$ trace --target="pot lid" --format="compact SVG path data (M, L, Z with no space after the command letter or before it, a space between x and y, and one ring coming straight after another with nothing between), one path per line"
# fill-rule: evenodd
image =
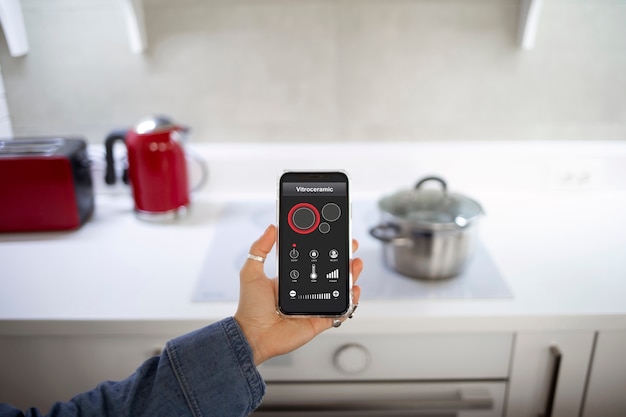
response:
M448 192L446 183L441 177L425 177L418 182L414 189L401 191L383 198L379 202L380 209L392 215L402 221L408 222L413 226L431 229L457 229L466 227L483 215L484 211L478 202L462 195ZM436 182L441 186L437 188L425 187L424 184Z

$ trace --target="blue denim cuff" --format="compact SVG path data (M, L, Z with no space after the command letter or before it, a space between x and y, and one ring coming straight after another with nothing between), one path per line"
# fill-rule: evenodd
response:
M193 416L197 417L218 416L247 416L259 406L265 392L265 385L254 363L251 349L234 318L230 317L219 322L168 342L166 349L174 373Z

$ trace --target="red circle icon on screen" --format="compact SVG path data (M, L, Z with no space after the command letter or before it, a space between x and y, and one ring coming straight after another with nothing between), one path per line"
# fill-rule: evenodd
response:
M288 222L293 231L300 234L308 234L314 231L318 226L320 222L320 216L318 210L312 205L308 203L299 203L292 207L288 214Z

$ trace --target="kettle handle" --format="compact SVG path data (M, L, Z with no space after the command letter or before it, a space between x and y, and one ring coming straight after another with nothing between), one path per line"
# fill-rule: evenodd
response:
M113 147L116 141L120 140L125 143L125 137L128 129L120 129L110 132L105 141L106 161L105 184L112 185L116 183L116 178L114 162ZM127 184L128 182L128 174L126 168L123 175L123 182Z

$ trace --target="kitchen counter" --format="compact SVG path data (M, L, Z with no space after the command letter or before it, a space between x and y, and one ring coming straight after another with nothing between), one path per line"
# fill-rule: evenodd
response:
M122 186L107 190L97 177L96 214L81 229L69 232L15 234L0 234L0 334L149 333L177 335L234 313L237 302L191 302L223 208L231 201L274 203L277 178L283 169L344 168L352 175L353 200L374 201L385 194L413 186L423 175L438 174L446 178L450 189L477 199L488 213L480 225L480 237L512 293L510 297L487 299L467 298L368 300L365 293L355 317L339 331L365 333L398 332L408 329L431 332L455 330L582 329L626 329L626 143L611 142L519 142L489 143L458 143L225 144L193 144L193 148L206 159L211 174L207 186L193 196L193 204L186 218L172 224L150 224L134 218L130 191ZM246 252L251 241L240 241L242 254ZM365 266L381 258L364 258ZM271 215L261 220L271 224L275 220ZM237 274L223 279L239 280ZM94 171L100 176L97 162Z

